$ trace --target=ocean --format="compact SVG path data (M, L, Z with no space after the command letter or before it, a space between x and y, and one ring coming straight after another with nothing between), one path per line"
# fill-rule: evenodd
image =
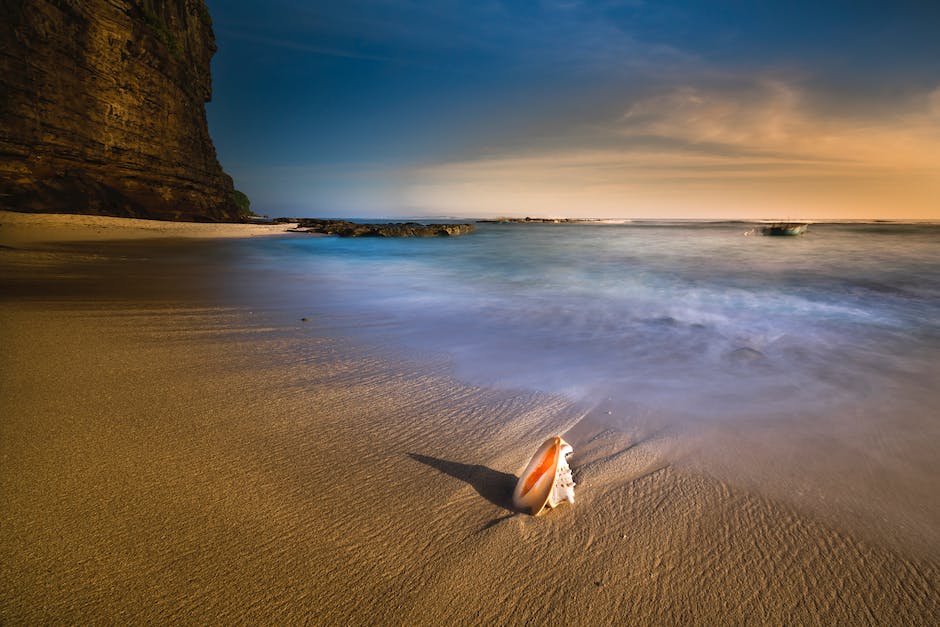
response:
M544 224L480 224L471 236L424 239L350 239L304 236L233 242L231 254L267 280L236 281L228 295L248 307L281 313L285 321L306 318L311 329L382 350L446 359L458 379L469 384L559 394L604 417L610 428L669 441L662 451L669 463L687 463L839 519L854 518L940 552L940 464L940 225L888 223L816 223L801 237L765 237L754 222L649 222Z
M750 223L643 223L617 224L479 224L476 234L455 238L407 239L304 237L251 241L252 263L264 265L283 280L282 303L339 333L406 349L443 352L453 358L459 376L475 384L528 388L579 397L606 393L627 396L636 403L702 418L753 415L775 410L808 411L896 392L898 386L911 386L909 401L928 400L940 368L940 226L897 224L815 224L805 236L766 238Z

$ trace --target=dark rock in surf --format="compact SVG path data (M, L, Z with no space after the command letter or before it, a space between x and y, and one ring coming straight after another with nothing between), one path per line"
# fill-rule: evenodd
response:
M765 354L758 350L748 347L740 347L728 353L727 358L734 363L742 364L759 363L763 362L767 359Z
M413 222L399 223L357 223L340 220L300 219L294 231L335 235L342 237L444 237L462 235L474 231L474 226L470 224L422 224Z

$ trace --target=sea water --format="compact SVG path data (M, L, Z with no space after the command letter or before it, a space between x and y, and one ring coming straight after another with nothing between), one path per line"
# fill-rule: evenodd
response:
M469 237L417 239L352 239L309 237L252 243L266 264L292 277L298 311L318 310L332 324L362 338L452 354L459 374L474 383L535 389L578 396L604 389L626 391L636 400L674 410L702 414L751 414L756 409L815 407L888 392L898 385L922 385L926 395L940 380L940 226L884 224L816 224L802 237L766 237L748 223L654 223L624 224L481 224Z
M269 268L290 314L307 317L322 330L373 345L444 354L452 361L455 375L469 384L560 393L579 403L603 403L613 422L626 428L639 423L675 434L684 458L699 462L716 474L727 473L829 509L888 522L889 529L918 536L929 549L940 552L940 471L940 225L885 223L820 223L796 237L763 237L757 224L742 222L634 222L561 224L479 224L474 234L455 238L407 239L351 239L305 236L242 243L252 264Z

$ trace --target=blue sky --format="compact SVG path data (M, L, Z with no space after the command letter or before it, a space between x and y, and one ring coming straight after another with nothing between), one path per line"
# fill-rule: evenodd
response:
M542 2L362 0L331 2L208 0L219 48L213 63L214 94L207 113L221 163L260 212L275 215L343 216L544 215L632 217L940 217L940 2L675 2L546 0Z

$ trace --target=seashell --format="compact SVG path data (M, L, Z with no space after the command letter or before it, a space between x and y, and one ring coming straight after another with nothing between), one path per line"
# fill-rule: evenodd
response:
M518 511L527 511L536 516L544 512L546 506L552 509L564 501L574 503L574 484L566 456L573 452L572 447L559 436L554 436L544 442L529 462L519 479L513 494L513 504Z

